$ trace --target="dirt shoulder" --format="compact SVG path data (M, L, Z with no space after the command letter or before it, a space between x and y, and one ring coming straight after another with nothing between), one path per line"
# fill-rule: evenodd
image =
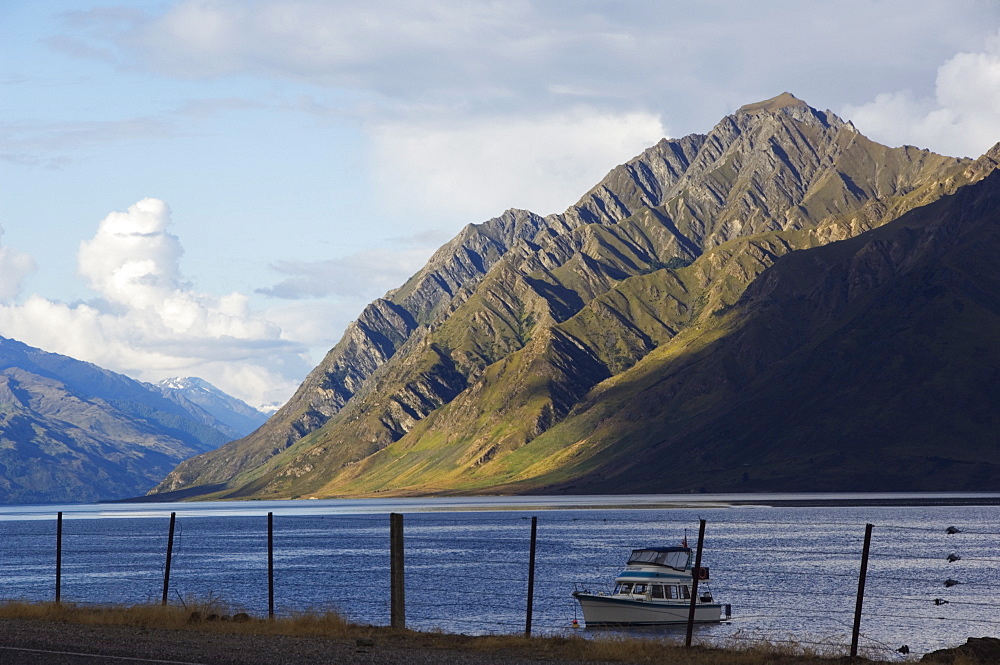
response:
M50 662L55 663L92 662L146 662L151 661L206 665L280 665L328 663L348 663L386 665L415 665L447 663L451 665L477 665L488 663L530 664L552 660L551 655L541 654L537 657L488 649L470 650L448 647L445 640L439 636L391 635L359 638L309 637L223 633L124 626L88 625L27 619L0 619L0 663ZM601 662L590 660L564 660L568 664Z
M357 636L324 637L158 628L136 626L89 624L18 618L0 618L0 665L91 665L98 663L133 665L156 663L163 665L286 665L346 663L360 665L536 665L541 662L568 665L601 665L615 663L664 663L706 665L830 665L845 659L827 659L780 652L746 652L676 647L652 640L616 641L567 638L475 637L369 629Z

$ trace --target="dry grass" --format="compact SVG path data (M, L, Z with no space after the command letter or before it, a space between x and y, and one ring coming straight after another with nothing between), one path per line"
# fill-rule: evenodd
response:
M16 601L0 603L0 618L13 618L72 623L129 626L178 630L197 630L211 632L336 637L361 637L373 632L373 628L351 624L332 611L312 611L272 620L256 618L232 609L216 598L198 601L186 601L181 605L146 604L127 606L114 605L106 606L82 605L71 603L37 603Z
M823 655L795 645L778 645L759 643L752 647L717 648L700 646L687 648L677 641L609 636L586 638L581 636L563 637L546 637L496 636L470 637L443 635L439 645L443 648L455 648L525 656L546 660L586 660L642 664L709 665L829 665L851 659L836 655Z
M665 663L689 665L829 665L850 660L833 654L823 654L793 645L756 644L752 647L713 648L700 646L688 649L676 641L618 636L583 637L578 635L528 638L515 635L466 636L434 632L425 633L351 624L332 611L310 611L271 620L234 613L217 598L200 601L185 601L183 605L90 606L67 603L0 602L0 618L25 619L69 623L127 626L173 630L191 630L220 633L281 635L360 640L375 640L422 648L476 652L555 661L599 661L642 664Z

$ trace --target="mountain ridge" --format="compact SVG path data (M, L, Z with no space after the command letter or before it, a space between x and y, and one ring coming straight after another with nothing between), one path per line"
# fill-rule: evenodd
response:
M213 416L192 403L180 403L165 396L160 389L131 379L92 364L38 349L0 336L0 501L7 503L41 503L119 499L145 493L181 460L210 450L230 440Z
M564 213L543 218L525 211L512 211L481 226L495 233L506 228L503 244L470 225L406 284L369 306L286 406L284 414L245 439L180 465L154 492L227 484L218 497L438 491L434 483L484 489L510 480L485 473L562 421L595 386L626 370L685 331L728 312L755 278L785 254L869 231L907 210L937 199L986 174L988 166L912 148L889 148L873 143L835 115L780 96L727 115L708 134L661 141L611 172Z
M988 251L1000 245L995 204L1000 200L1000 174L993 173L982 182L861 236L792 255L776 263L772 272L752 286L741 305L757 311L739 333L754 340L726 338L721 347L704 346L698 358L715 365L713 372L700 371L684 380L727 382L733 387L728 399L716 390L713 404L729 399L726 415L700 420L698 411L662 421L662 425L635 431L677 431L671 453L689 461L687 490L760 491L779 485L790 490L926 490L985 489L1000 479L1000 459L991 439L996 416L999 357L991 350L1000 326L1000 302L990 289L1000 282ZM549 486L548 490L603 491L629 472L638 491L656 491L651 458L665 451L653 441L631 442L634 464L621 466L612 473L603 466ZM680 383L685 371L674 362L674 369L648 368L647 388L628 395L646 394L645 401L621 406L620 420L642 418L643 403L663 400L659 413L670 413L670 404L697 404ZM608 395L594 394L579 410L602 409L606 429L615 427ZM781 398L774 386L812 397L807 409ZM839 464L836 475L818 473L816 466ZM946 351L954 346L973 346L973 354ZM976 224L962 233L955 229L970 219ZM761 349L773 349L770 361L760 358ZM722 459L733 460L728 469L716 469ZM811 334L789 334L796 324ZM704 465L715 474L689 472ZM776 469L788 475L785 479L770 478ZM785 333L779 339L767 331L779 328ZM603 387L605 391L622 390L620 383ZM778 435L774 427L800 431ZM752 439L783 444L761 446ZM907 381L885 377L900 373ZM772 430L762 431L759 423L768 423ZM778 314L760 311L778 307Z

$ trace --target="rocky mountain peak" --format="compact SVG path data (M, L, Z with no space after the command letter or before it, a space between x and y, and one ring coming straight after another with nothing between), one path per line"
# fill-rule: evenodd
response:
M986 158L1000 163L1000 143L997 143L984 154L984 158Z
M836 129L847 128L853 131L857 131L852 123L846 122L830 111L820 111L812 107L804 101L787 92L784 92L770 99L741 106L734 115L754 117L766 114L786 116L805 123L821 125L825 128L832 128Z
M738 109L737 113L744 113L753 114L763 112L769 112L773 113L783 109L792 108L810 108L808 104L786 91L772 98L758 102L746 104L742 106Z
M198 377L171 377L173 378L163 379L155 384L160 387L180 390L191 389L200 389L221 394L221 391L208 382Z

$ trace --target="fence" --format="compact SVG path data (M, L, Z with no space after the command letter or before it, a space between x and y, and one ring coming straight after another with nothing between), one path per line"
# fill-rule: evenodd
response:
M581 616L571 593L575 582L600 580L610 586L631 548L679 543L685 529L698 526L690 511L552 511L539 517L511 512L417 513L406 516L405 537L390 538L395 527L402 534L402 515L393 528L387 515L259 516L179 518L166 515L136 519L49 519L0 522L0 598L101 604L166 602L178 604L213 598L258 615L288 615L307 610L335 610L354 621L471 633L567 633ZM806 519L782 521L749 510L709 511L704 554L716 600L734 606L732 623L696 626L695 642L712 644L793 643L805 648L843 654L851 650L897 658L955 644L995 630L1000 599L996 542L999 529L996 510L949 531L950 523L913 518L894 525L868 528L871 544L867 567L862 565L867 529L857 516L814 512ZM682 627L658 629L653 634L684 638Z

